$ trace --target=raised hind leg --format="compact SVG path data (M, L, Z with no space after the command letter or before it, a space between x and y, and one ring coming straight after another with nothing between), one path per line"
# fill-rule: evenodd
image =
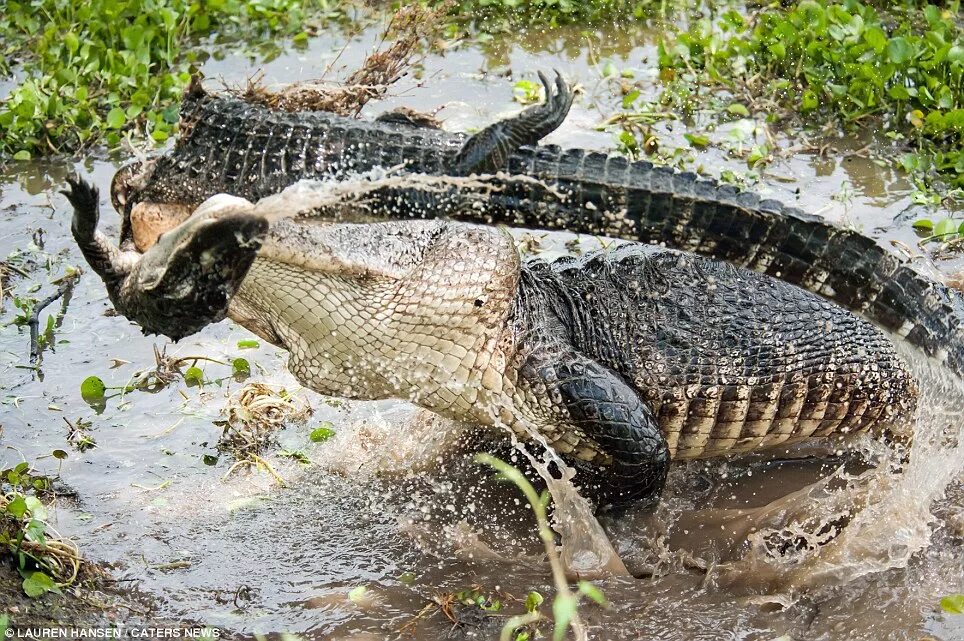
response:
M509 156L521 146L537 144L539 140L558 128L568 114L574 98L572 90L560 73L556 73L554 94L552 85L544 74L540 72L539 76L546 91L546 102L530 108L513 117L493 124L468 139L456 157L453 173L457 175L466 175L476 173L493 173L505 168Z

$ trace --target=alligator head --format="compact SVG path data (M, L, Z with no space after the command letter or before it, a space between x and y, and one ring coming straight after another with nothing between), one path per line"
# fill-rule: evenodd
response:
M68 180L70 188L63 192L74 206L72 232L90 266L104 281L111 300L118 312L141 325L146 333L165 334L176 341L224 318L230 301L252 265L268 227L266 219L250 212L251 205L242 199L223 195L208 200L191 217L159 237L156 243L144 255L119 249L97 229L99 214L98 189L82 180Z

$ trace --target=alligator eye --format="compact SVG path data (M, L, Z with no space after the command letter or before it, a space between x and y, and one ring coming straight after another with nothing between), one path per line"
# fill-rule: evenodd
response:
M474 301L474 305L477 307L482 307L484 303L483 299L479 298Z

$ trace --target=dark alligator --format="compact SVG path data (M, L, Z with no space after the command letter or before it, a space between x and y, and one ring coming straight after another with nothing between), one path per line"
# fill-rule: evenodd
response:
M285 113L245 102L235 97L207 94L196 76L185 93L181 107L179 136L173 149L158 157L133 163L119 170L111 183L111 200L122 217L121 248L133 248L131 216L140 216L146 229L152 217L166 218L165 206L173 207L183 218L204 200L218 193L230 193L254 201L275 193L302 178L337 178L378 167L405 166L409 171L451 175L492 172L505 167L510 154L524 145L533 145L563 122L571 106L574 94L558 72L553 84L540 72L547 100L513 117L493 124L472 136L449 133L390 112L368 122L324 112Z
M862 315L964 373L964 305L960 295L920 271L905 257L857 231L842 229L796 208L695 175L603 153L549 146L523 146L510 153L504 169L512 176L528 176L538 180L490 179L500 190L475 195L487 206L458 206L474 197L470 192L449 204L450 214L463 220L605 236L670 246L720 259L780 278L819 294ZM254 201L304 178L332 176L384 166L407 164L411 171L449 174L469 171L471 163L454 164L466 137L429 128L393 123L367 123L323 113L280 114L227 97L212 96L193 82L182 107L182 131L175 149L157 159L124 167L112 181L111 200L124 219L120 246L132 249L130 213L139 203L150 217L152 206L175 208L183 219L206 198L223 191ZM553 129L568 110L572 95L557 76L555 93L546 85L550 101L542 110L528 111L519 123L542 119L548 123L535 128L535 138ZM390 216L432 216L446 213L442 206L410 206L420 192L370 200L368 206ZM480 148L492 149L491 140L506 141L501 123L476 140ZM487 157L491 169L523 135L516 133L512 143ZM169 229L171 220L160 211L157 230ZM142 248L152 243L156 233L150 233Z
M378 210L395 197L408 205L432 203L431 213L484 209L503 188L476 178L452 182L453 188L418 189L418 175L367 184L353 195L324 184L300 184L256 205L226 194L212 198L142 255L118 252L97 230L97 191L79 182L67 193L75 207L73 231L91 266L103 277L116 308L148 329L178 338L226 315L290 353L289 369L307 386L326 394L357 399L402 398L459 421L508 426L524 439L539 435L560 454L606 469L607 500L616 505L653 500L663 487L670 458L703 457L787 445L811 438L904 427L916 404L917 388L889 341L871 324L819 297L777 279L692 254L634 243L574 259L521 261L510 235L499 228L439 220L354 224L320 222L317 214L339 217L367 206Z

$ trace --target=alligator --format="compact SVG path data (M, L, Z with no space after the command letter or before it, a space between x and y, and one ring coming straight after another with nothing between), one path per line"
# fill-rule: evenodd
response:
M821 295L895 333L964 376L964 304L959 293L948 288L899 253L856 231L839 228L799 209L695 175L603 153L553 146L517 146L528 126L536 132L526 143L552 130L567 115L573 93L557 73L554 90L542 74L548 102L504 124L498 122L468 145L464 136L401 121L388 114L374 124L323 113L276 113L229 96L208 95L195 78L186 92L181 112L181 131L175 149L158 158L132 163L118 171L111 184L111 200L122 217L121 248L146 250L160 232L188 216L205 199L222 192L256 201L300 180L405 165L413 172L454 174L487 169L536 180L503 180L499 192L482 194L486 207L454 207L461 220L604 236L665 245L713 257L774 276ZM432 216L446 213L441 206L405 207L405 199L390 198L392 216ZM140 213L143 237L135 244L130 216ZM463 147L483 151L461 156L477 160L454 162Z
M76 180L65 193L74 206L73 233L91 267L103 278L115 308L145 328L177 339L227 315L256 334L290 352L289 368L303 384L324 394L357 399L402 398L450 418L486 425L505 425L522 438L539 437L563 456L603 471L603 502L616 508L653 503L664 487L669 461L771 448L831 435L900 429L914 411L918 391L893 345L875 326L825 299L783 281L707 257L640 243L552 261L522 258L505 228L439 219L357 223L326 222L319 219L404 196L411 202L444 204L443 211L480 210L501 188L476 179L459 182L454 191L419 189L415 176L372 183L355 198L321 183L300 183L257 204L223 193L204 202L190 217L163 235L143 254L119 250L97 228L99 198L95 187Z
M379 167L404 166L408 171L452 175L493 172L505 167L512 151L535 144L563 122L573 102L573 91L557 71L553 83L540 71L539 77L545 89L546 101L492 125L471 136L449 133L396 111L384 113L371 123L321 111L295 112L276 111L231 96L206 93L198 76L194 76L184 95L180 111L179 134L175 145L168 153L124 166L115 174L111 187L111 201L122 218L121 247L128 250L137 245L132 231L138 227L150 231L152 221L176 215L183 219L206 198L226 192L254 201L278 192L302 178L338 178ZM131 217L142 219L138 225L131 225Z

